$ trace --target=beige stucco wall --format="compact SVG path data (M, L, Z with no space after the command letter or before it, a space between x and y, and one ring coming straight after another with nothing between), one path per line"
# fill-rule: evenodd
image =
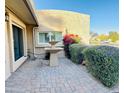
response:
M32 58L33 56L34 49L34 45L33 42L34 44L33 34L33 30L34 26L32 25L26 25L27 35L27 48L28 56Z
M69 11L57 10L45 10L39 11L38 9L37 14L39 22L41 32L42 31L47 31L51 30L56 31L61 31L66 33L66 32L74 34L78 34L83 40L83 43L87 43L85 44L89 43L89 39L90 25L90 16L86 14L83 14Z
M10 60L9 49L8 45L9 46L8 34L7 30L8 26L8 24L9 23L5 22L5 55L6 53L5 60L5 67L6 65L5 71L5 75L6 75L5 79L6 79L11 75L10 70Z
M69 11L57 10L37 10L37 15L39 23L39 26L37 30L35 30L35 53L44 53L43 49L43 45L38 45L37 42L37 38L38 38L37 34L38 32L51 31L60 31L65 35L66 33L75 34L79 35L82 39L82 43L87 44L89 44L89 40L90 24L90 16L86 14L83 14Z

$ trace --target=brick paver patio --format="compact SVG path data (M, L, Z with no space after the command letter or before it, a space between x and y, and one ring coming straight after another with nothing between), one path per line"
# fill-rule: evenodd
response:
M108 88L104 86L89 73L88 72L85 66L79 65L77 65L73 63L69 60L65 58L59 58L59 66L55 67L50 67L47 65L48 63L47 61L43 61L40 59L33 60L29 60L22 65L17 71L13 73L11 77L6 81L6 93L117 93L118 91L118 85L112 88Z

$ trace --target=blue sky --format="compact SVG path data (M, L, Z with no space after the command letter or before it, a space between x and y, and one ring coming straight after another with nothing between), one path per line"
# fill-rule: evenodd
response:
M72 11L86 14L89 14L91 18L90 21L90 31L100 33L108 33L110 31L118 31L119 21L119 0L34 0L35 5L36 9L41 10L49 9L64 10Z

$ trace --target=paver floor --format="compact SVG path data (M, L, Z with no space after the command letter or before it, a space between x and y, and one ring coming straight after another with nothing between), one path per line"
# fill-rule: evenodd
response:
M12 74L10 78L6 81L6 85L5 87L6 93L118 93L118 85L112 88L108 88L103 85L97 80L89 73L88 72L85 66L79 65L77 65L73 63L69 60L65 58L59 58L59 66L55 67L49 67L48 65L48 61L44 61L40 59L33 60L29 60L24 63L17 71Z

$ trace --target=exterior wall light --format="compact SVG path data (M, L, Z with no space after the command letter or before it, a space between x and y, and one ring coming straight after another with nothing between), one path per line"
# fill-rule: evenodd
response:
M5 14L5 21L8 22L9 22L9 15L7 11Z

